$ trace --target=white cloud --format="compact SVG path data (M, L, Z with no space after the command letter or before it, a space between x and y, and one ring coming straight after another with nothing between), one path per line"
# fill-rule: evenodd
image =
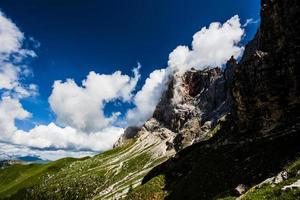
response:
M22 58L29 56L33 57L36 56L35 52L31 50L25 49L22 48L23 42L25 38L24 34L20 31L18 27L10 20L12 19L7 18L4 13L0 11L0 45L1 43L0 50L0 61L7 61L7 60L11 61L11 59L16 59L13 61L19 61L21 57Z
M15 119L22 120L32 117L30 113L23 108L18 99L13 99L9 97L3 97L0 103L0 141L4 141L26 146L38 148L44 148L80 150L85 150L102 151L107 150L112 147L114 143L124 131L123 128L115 127L111 126L104 129L103 130L90 133L86 133L71 127L67 127L63 128L59 127L53 123L51 123L48 125L39 125L27 132L26 131L18 130L15 125Z
M112 126L112 122L117 118L118 113L113 113L111 117L106 118L103 111L105 103L118 99L125 101L130 101L132 97L132 93L140 76L139 71L140 65L133 70L135 76L131 77L122 74L118 71L110 75L98 74L94 72L90 72L86 80L82 80L82 86L78 86L74 81L70 79L65 82L57 81L54 84L52 93L49 99L50 104L54 112L56 112L58 119L66 127L60 127L53 123L46 125L39 125L28 131L18 130L15 124L15 120L23 120L28 118L32 115L23 108L18 98L14 98L7 96L1 98L0 105L0 141L4 141L13 144L42 149L52 149L68 151L78 150L103 151L110 149L124 131L123 128ZM36 90L36 85L29 85L28 89Z
M134 126L139 126L141 125L152 116L153 113L155 108L161 97L163 90L164 92L167 86L168 76L168 74L167 69L162 69L160 70L156 70L152 72L146 80L144 85L140 91L135 95L134 100L135 108L132 109L128 111L126 115L126 119L129 125Z
M33 51L24 49L22 48L23 42L25 38L23 33L19 30L15 24L0 11L0 95L0 141L9 141L17 129L15 125L15 120L24 120L30 117L32 113L30 113L23 108L19 100L21 98L30 96L32 92L36 93L36 88L34 84L27 85L23 85L20 81L21 77L29 75L29 70L26 66L22 65L22 60L26 58L31 56L35 56L35 53Z
M14 144L43 149L44 148L48 148L70 150L81 150L104 151L110 149L125 129L122 128L111 126L95 132L87 133L71 127L67 127L63 128L51 123L48 125L39 125L27 132L26 131L18 130L15 124L15 119L22 120L31 117L31 114L23 108L18 99L13 99L9 97L3 97L0 103L0 140Z
M71 127L67 127L63 128L59 127L53 123L48 124L50 125L39 125L27 132L20 130L16 131L13 136L12 140L14 144L18 144L44 149L42 148L47 148L71 150L81 150L104 151L110 149L123 132L125 130L122 128L110 126L100 131L90 133L86 133Z
M52 93L49 99L50 106L57 116L57 121L64 126L70 126L85 132L88 132L100 130L109 126L115 121L119 113L113 113L111 117L106 117L103 110L106 103L120 98L123 101L128 101L132 98L132 93L140 77L138 70L140 67L134 69L134 76L130 77L122 74L118 71L110 75L98 74L94 72L90 72L86 79L82 81L82 86L78 86L73 80L69 79L65 82L55 81Z
M25 66L21 64L24 59L30 57L35 57L36 55L34 51L22 48L24 39L25 39L24 35L12 21L8 18L0 10L0 73L0 90L5 90L5 95L14 95L20 98L27 97L31 95L31 90L27 88L30 87L20 83L21 77L28 76L29 69ZM36 94L36 90L35 92L32 94Z
M244 31L241 27L240 21L237 15L227 21L223 24L216 22L210 24L208 28L204 27L198 32L193 36L192 47L190 50L188 46L179 46L170 53L169 58L168 64L171 69L176 72L183 72L191 68L202 69L208 67L220 66L227 62L227 61L232 55L236 58L240 56L243 52L244 48L239 46L238 44L242 38Z
M10 97L3 97L0 101L0 140L9 140L17 129L15 125L15 121L16 119L23 120L29 118L31 115L28 111L24 110L18 99L13 99Z
M16 67L9 63L4 63L0 62L0 89L5 89L10 90L16 87L18 84L19 73Z
M19 52L21 48L24 37L23 33L19 30L17 26L0 11L0 44L1 44L0 48L0 52L1 56L0 60L7 59L10 57L10 54Z
M260 20L259 19L255 20L252 18L248 18L250 19L246 19L246 22L241 26L243 27L247 27L248 25L255 24L259 23Z
M232 55L236 58L242 55L244 48L238 45L244 33L244 31L241 26L239 17L237 15L222 24L218 22L211 23L208 28L204 27L193 36L192 47L191 49L187 46L180 45L171 52L169 56L168 66L166 69L156 70L150 74L150 76L146 81L144 86L136 95L134 99L135 108L132 109L127 112L126 119L130 126L140 126L144 122L151 117L160 98L162 93L166 90L166 83L168 82L168 78L171 73L183 73L191 68L202 69L206 67L213 67L220 66L226 63L227 61ZM177 94L178 91L175 91L174 98L175 103L181 99ZM176 84L180 84L180 80L177 80Z

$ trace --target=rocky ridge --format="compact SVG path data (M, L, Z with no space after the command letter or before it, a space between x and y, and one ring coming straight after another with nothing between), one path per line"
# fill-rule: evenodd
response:
M130 127L126 129L124 134L115 145L115 148L125 143L127 140L135 137L138 138L142 135L150 135L153 133L158 133L162 140L169 138L164 147L167 151L172 150L178 151L195 143L208 139L208 133L215 127L219 120L225 117L231 110L231 95L228 89L229 80L225 78L227 72L223 73L219 67L211 69L209 68L202 70L198 70L192 69L182 74L177 73L170 79L168 88L163 94L155 110L152 118L145 122L143 126L139 128L135 127Z

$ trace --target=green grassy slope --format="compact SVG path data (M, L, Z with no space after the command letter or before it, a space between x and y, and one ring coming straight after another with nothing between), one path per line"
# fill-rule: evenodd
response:
M149 199L154 200L164 199L167 195L167 191L164 190L165 184L165 179L163 175L158 175L160 176L155 177L145 184L139 186L129 191L128 196L125 197L124 200L145 200Z
M24 188L29 187L39 182L42 176L46 174L53 174L60 170L63 167L77 160L73 158L65 158L46 164L16 164L0 170L0 197L4 197L12 195L18 191Z
M157 144L150 144L142 146L137 142L132 141L125 146L108 151L90 158L82 159L75 159L67 158L45 164L15 165L6 168L0 171L0 198L7 199L102 199L119 198L127 194L128 190L140 184L143 177L154 167L167 159L163 157L152 157L151 150Z

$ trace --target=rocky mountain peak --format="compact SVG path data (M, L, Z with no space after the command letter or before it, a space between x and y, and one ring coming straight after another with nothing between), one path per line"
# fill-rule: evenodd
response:
M182 74L174 74L169 84L167 91L163 95L154 112L153 117L175 132L179 132L183 127L187 120L193 117L200 117L204 114L206 110L210 110L215 108L219 102L217 102L216 95L223 96L225 95L221 94L216 94L224 92L219 87L221 85L215 86L215 81L219 82L223 81L221 70L219 68L210 69L198 70L193 69ZM223 98L220 101L224 100L224 96ZM218 92L217 89L220 89ZM198 122L201 123L201 120Z
M201 70L192 69L184 73L175 73L170 79L167 90L163 94L155 110L152 118L145 122L145 124L140 128L129 127L120 139L115 146L118 146L122 144L128 139L134 137L138 137L146 132L149 134L158 130L162 131L162 138L170 137L165 148L170 149L174 148L177 151L196 142L197 142L207 139L207 133L213 128L214 128L219 119L231 111L231 96L228 90L229 76L226 81L225 73L220 68L216 67L217 68L208 68ZM165 135L166 130L171 134Z

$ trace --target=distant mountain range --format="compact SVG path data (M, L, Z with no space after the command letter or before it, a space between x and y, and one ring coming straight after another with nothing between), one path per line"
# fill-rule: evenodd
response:
M32 156L22 156L18 157L4 156L3 154L3 158L2 156L0 162L0 167L11 166L9 165L18 164L22 164L39 163L44 163L51 162L48 160L44 160L38 157Z

